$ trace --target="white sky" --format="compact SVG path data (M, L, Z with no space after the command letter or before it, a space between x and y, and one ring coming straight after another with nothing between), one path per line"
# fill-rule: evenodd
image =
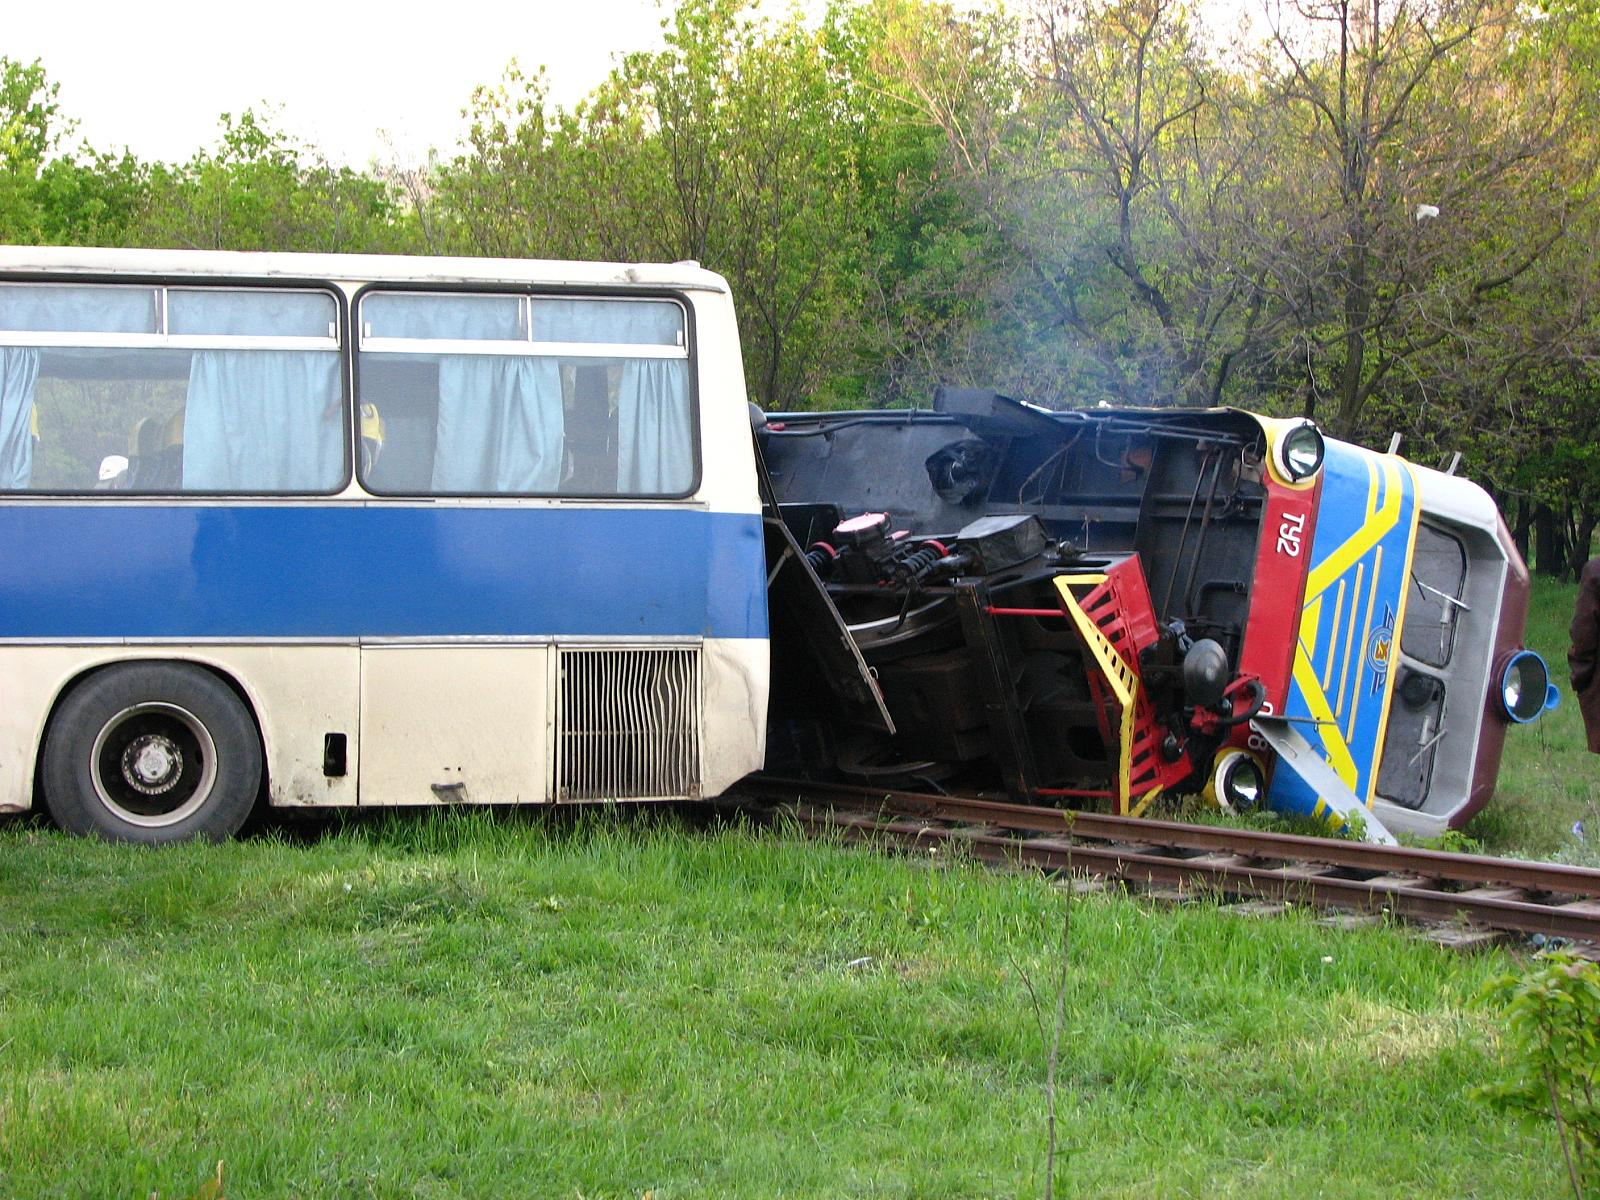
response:
M660 47L662 10L654 0L253 0L58 0L56 4L0 0L0 54L25 63L38 59L59 89L61 116L78 121L78 136L99 150L130 149L143 160L181 161L218 140L220 114L255 109L274 127L314 146L335 161L361 168L376 160L416 166L432 147L448 157L469 126L462 113L477 85L499 83L512 58L529 74L544 64L552 100L570 107L600 82L622 52ZM1264 0L1201 0L1223 33ZM765 12L784 12L795 0L764 0ZM803 10L817 12L825 0L797 0Z
M652 0L432 0L428 3L337 0L62 0L58 3L0 3L0 54L26 63L38 58L59 90L60 113L79 122L78 135L100 150L130 149L142 159L183 160L217 140L220 113L277 108L273 126L311 143L333 159L361 167L374 157L418 163L431 145L446 153L467 130L463 111L475 86L499 82L513 57L528 72L546 64L553 99L570 106L604 77L618 52L659 47L661 12Z

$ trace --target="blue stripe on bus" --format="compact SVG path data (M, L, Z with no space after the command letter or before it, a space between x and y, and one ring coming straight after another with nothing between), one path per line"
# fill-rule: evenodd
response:
M0 504L0 639L288 638L561 636L766 638L765 554L759 516L676 509L545 508L381 505L137 504L84 502Z

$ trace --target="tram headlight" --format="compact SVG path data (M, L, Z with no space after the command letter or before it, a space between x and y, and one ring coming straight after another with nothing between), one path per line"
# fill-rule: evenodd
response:
M1499 674L1499 700L1505 716L1515 723L1526 723L1535 719L1548 709L1554 709L1559 702L1559 690L1550 683L1548 667L1540 655L1530 650L1517 651L1506 663Z
M1254 756L1244 751L1235 749L1223 752L1216 761L1208 791L1211 799L1222 807L1238 811L1251 811L1261 806L1265 798L1266 789L1265 772Z
M1277 465L1282 475L1290 481L1298 483L1311 477L1321 468L1325 453L1325 441L1319 429L1307 419L1294 426L1279 439L1276 448Z

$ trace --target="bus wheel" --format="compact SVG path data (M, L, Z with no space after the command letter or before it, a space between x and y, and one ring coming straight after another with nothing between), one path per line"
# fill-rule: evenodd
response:
M262 772L261 748L250 712L229 687L211 673L192 665L152 662L114 666L95 673L76 686L61 703L46 733L42 767L45 803L56 823L70 832L114 841L155 844L199 838L222 842L236 832L255 804Z

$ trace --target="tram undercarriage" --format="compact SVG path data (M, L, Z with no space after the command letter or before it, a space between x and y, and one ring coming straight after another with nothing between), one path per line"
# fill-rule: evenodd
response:
M768 757L771 770L873 783L1003 791L1016 800L1139 813L1161 792L1200 791L1269 700L1260 676L1241 667L1268 491L1262 427L1246 414L1096 411L1050 414L990 392L941 388L932 413L815 414L771 419L759 433L769 477L768 546L772 593L773 684ZM1266 789L1260 763L1249 759L1229 773L1224 800L1254 804Z

